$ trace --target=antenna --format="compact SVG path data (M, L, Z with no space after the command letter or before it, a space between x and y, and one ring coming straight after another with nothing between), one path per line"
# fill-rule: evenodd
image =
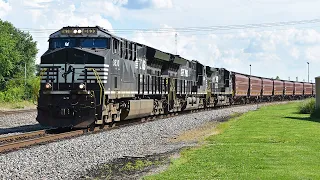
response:
M176 56L178 54L178 50L177 43L178 40L177 39L178 36L176 32L175 35L175 40L176 52Z

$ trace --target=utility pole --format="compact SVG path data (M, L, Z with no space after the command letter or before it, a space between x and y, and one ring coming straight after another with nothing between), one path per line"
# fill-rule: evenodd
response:
M176 52L176 56L178 54L178 50L177 43L178 39L177 41L178 36L176 32L175 35L175 40Z
M309 62L307 62L308 66L308 84L309 82Z
M25 88L26 86L26 62L23 64L25 64L24 68L25 72Z

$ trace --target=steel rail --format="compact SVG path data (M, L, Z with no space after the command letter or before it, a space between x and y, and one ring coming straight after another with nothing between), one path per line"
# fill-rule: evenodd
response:
M32 137L41 136L46 134L46 130L38 130L40 131L35 131L21 134L8 136L2 137L0 139L0 144L6 143L19 140L24 139L30 138Z
M4 144L0 145L0 153L15 150L33 145L47 142L52 141L58 140L63 138L67 138L80 135L84 133L84 131L82 130L76 130L78 131L74 131L58 134L46 134L45 136L41 137L34 138L20 141L12 142L8 144Z

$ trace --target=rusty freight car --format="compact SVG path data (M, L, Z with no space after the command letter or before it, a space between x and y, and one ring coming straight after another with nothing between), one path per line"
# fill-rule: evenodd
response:
M294 91L294 83L290 81L284 81L284 98L287 99L293 99Z
M273 92L273 80L264 78L262 78L262 99L264 100L271 101L271 97Z
M303 88L304 86L304 96L307 97L311 97L313 92L313 85L310 83L304 83Z
M294 89L295 89L294 91L294 95L296 99L300 99L303 95L303 83L299 82L295 82L294 85Z
M249 86L250 84L249 93L249 97L250 101L258 101L260 99L262 87L262 79L258 77L255 77L249 76Z
M236 103L241 102L245 103L247 99L249 86L249 78L246 76L241 74L235 73L233 75L233 101Z
M274 83L273 96L274 99L283 99L283 98L284 82L280 80L274 80Z

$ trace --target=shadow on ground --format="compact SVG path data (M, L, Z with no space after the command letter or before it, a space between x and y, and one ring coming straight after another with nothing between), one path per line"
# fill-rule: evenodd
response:
M0 128L0 135L12 133L24 133L33 131L38 130L42 130L46 128L44 127L39 124L35 124L33 125L28 125L20 126L9 128Z
M320 118L308 117L284 117L288 119L298 120L307 121L316 122L320 123Z

